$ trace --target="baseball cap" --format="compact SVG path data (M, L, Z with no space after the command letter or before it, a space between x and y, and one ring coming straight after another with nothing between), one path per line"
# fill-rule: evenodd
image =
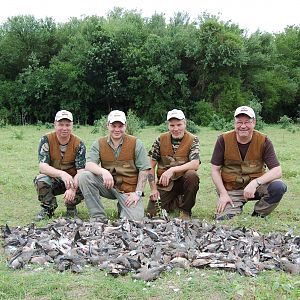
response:
M181 120L185 119L185 115L184 114L181 110L174 109L170 111L167 114L167 120L169 120L173 118L175 118Z
M55 117L55 121L59 121L63 119L67 119L72 122L73 122L73 117L72 113L66 110L61 110L57 112Z
M110 112L108 116L108 122L111 123L118 121L124 124L126 123L126 117L124 112L122 111L116 110L114 110Z
M244 114L250 117L251 118L255 118L255 114L254 110L250 107L246 106L240 106L242 107L238 107L235 111L234 116L235 117L241 114Z

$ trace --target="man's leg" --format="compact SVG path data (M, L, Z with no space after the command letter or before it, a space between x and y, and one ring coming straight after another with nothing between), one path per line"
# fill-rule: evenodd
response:
M34 180L34 184L37 191L38 197L38 199L41 203L42 210L40 212L36 217L36 220L41 220L47 217L52 217L54 213L54 211L57 207L57 201L55 195L54 185L55 179L43 174L39 174Z
M261 216L263 217L269 215L278 205L284 194L287 190L287 186L285 184L282 180L275 180L271 182L270 183L261 185L257 190L256 195L256 197L252 200L255 200L260 199L256 203L254 208L254 212L251 214L254 216Z
M243 193L244 192L241 188L241 190L228 191L228 194L230 198L231 198L233 202L233 207L229 202L226 206L223 212L215 215L216 220L223 220L230 219L237 215L241 213L243 209L243 207L246 202L244 198Z
M141 197L135 206L131 205L130 207L126 206L125 203L127 196L126 194L122 193L121 193L115 189L112 189L112 192L117 200L118 200L118 204L119 216L122 219L126 219L138 221L142 220L144 216L144 207L143 200Z
M199 177L196 171L192 170L190 170L186 172L185 173L182 177L175 181L173 189L179 193L177 194L183 195L182 199L178 204L178 208L184 213L190 216L191 216L192 208L194 207L196 200L196 195L199 189Z
M110 199L114 199L114 195L111 193L111 189L109 190L104 187L103 180L102 176L95 175L89 171L85 171L79 175L78 180L79 187L85 200L86 205L88 209L91 219L108 220L105 212L104 207L100 200L100 195Z

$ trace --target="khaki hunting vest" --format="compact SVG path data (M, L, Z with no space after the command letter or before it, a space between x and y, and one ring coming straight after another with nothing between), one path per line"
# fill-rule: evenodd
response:
M107 137L99 138L100 154L101 166L109 171L112 175L114 179L115 186L119 191L128 192L135 192L138 179L138 171L135 165L135 157L136 137L130 135L124 134L123 142L119 156L116 160L113 149L111 147L107 142Z
M171 137L171 133L167 132L160 135L160 150L161 160L158 162L157 175L158 180L164 172L171 167L182 165L189 161L189 153L193 142L196 137L190 133L185 131L184 135L180 143L180 144L175 153L172 146ZM173 185L173 181L181 177L185 173L181 172L173 175L170 182L168 187L164 187L158 184L159 189L170 190Z
M224 185L227 190L243 189L252 180L256 178L261 176L265 171L265 166L263 160L263 152L266 135L254 130L252 138L244 160L242 160L241 155L239 150L235 131L230 131L223 134L224 141L225 145L224 160L224 165L221 169L221 174Z
M76 152L80 143L80 139L76 136L72 134L70 136L70 140L69 140L67 148L63 158L61 157L60 144L57 137L55 132L53 132L48 134L47 133L47 137L49 142L50 162L50 166L51 166L57 169L62 170L66 172L70 175L74 177L77 173L77 171L75 165Z

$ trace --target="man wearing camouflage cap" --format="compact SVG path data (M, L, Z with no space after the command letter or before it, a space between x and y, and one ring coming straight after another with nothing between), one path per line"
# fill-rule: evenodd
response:
M181 110L173 109L167 113L168 132L162 134L155 140L149 153L150 161L152 168L149 175L149 182L151 189L151 193L147 211L150 216L155 216L157 213L156 207L157 201L161 201L161 208L169 212L178 209L180 210L180 219L187 220L191 219L192 209L195 204L197 192L199 188L199 178L197 172L200 163L199 146L199 141L197 137L186 131L186 119L184 114ZM155 182L155 168L157 175L157 182Z
M56 113L54 124L55 131L47 134L41 138L38 150L39 168L40 174L34 180L39 199L42 208L36 217L37 221L52 217L57 206L57 201L55 196L63 194L64 202L67 208L67 217L73 217L77 216L77 212L76 205L84 199L78 186L78 175L84 170L85 164L85 157L86 149L82 140L72 133L73 123L73 117L72 113L66 110L61 110Z
M221 134L217 140L211 160L212 168L212 178L217 190L219 197L216 212L216 220L230 219L241 213L244 205L247 201L256 200L252 216L259 216L264 217L268 215L276 208L287 189L286 185L281 181L282 171L271 141L267 136L255 130L256 120L255 114L252 108L247 106L242 106L237 108L234 114L234 130ZM268 168L267 172L265 169L265 164Z

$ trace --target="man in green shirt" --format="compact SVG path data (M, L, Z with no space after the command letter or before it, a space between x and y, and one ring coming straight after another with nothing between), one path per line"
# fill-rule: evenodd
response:
M83 194L92 221L107 221L105 210L100 200L100 196L110 199L118 199L119 218L125 218L135 220L141 220L144 216L144 206L141 198L146 184L148 171L151 167L148 159L146 150L140 140L135 137L125 133L127 124L125 113L118 110L114 110L108 116L107 128L108 130L108 136L100 138L93 143L88 157L87 158L86 171L81 174L79 178L79 186Z

